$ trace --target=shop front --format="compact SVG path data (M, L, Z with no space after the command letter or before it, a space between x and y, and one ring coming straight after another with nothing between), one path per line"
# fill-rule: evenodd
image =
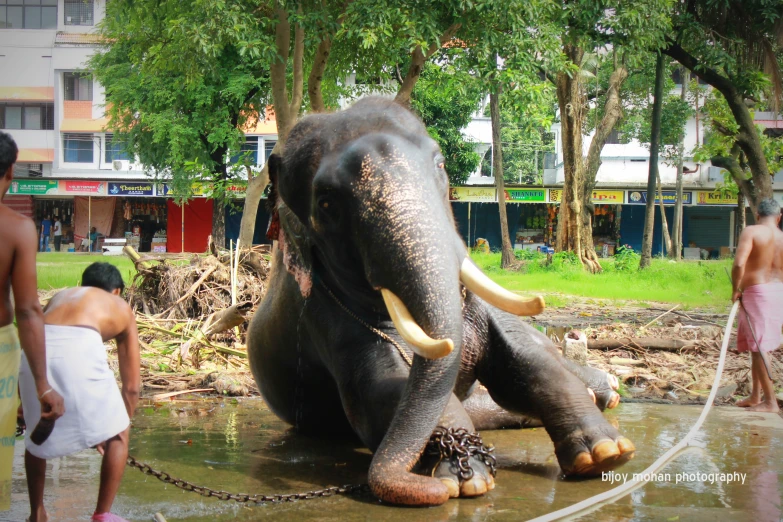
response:
M515 249L536 250L551 244L552 210L547 203L547 190L542 188L532 189L511 187L504 190L509 222ZM516 221L512 222L511 218L514 214L518 215Z

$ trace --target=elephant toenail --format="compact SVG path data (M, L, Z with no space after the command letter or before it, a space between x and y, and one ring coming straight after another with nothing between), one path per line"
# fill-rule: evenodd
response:
M590 396L594 404L597 402L596 396L593 390L589 388L588 389L587 389Z
M448 478L441 478L440 480L446 487L448 491L450 498L459 498L459 487L458 483L454 479Z
M488 490L493 490L495 487L495 481L492 475L490 475L486 477L487 481L487 486Z
M463 483L461 488L461 492L463 496L477 496L486 493L487 489L487 484L485 480L480 476L474 475L471 479Z
M617 441L617 445L621 452L624 454L631 452L635 452L635 447L633 443L628 439L624 437L620 437Z
M622 454L616 443L609 440L601 441L594 447L592 452L596 463L601 463L610 459L614 459Z
M581 452L575 457L570 473L577 474L583 473L594 465L593 457L587 452Z
M607 376L607 380L610 386L613 390L617 390L619 387L619 382L616 376L609 374Z
M610 410L614 408L618 405L620 401L620 395L614 392L607 406Z

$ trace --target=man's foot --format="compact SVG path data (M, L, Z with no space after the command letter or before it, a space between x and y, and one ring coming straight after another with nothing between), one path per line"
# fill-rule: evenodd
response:
M102 513L98 514L98 513L93 514L92 518L92 522L130 522L125 519L109 512L105 512L107 513Z
M735 403L737 407L752 407L761 404L761 399L756 399L751 396L747 397L747 398L740 400Z
M26 522L47 522L48 520L48 515L45 509L41 508L38 512L36 517L31 516L26 519Z
M748 411L757 412L778 413L780 410L776 402L769 403L771 402L761 402L755 405L748 407Z

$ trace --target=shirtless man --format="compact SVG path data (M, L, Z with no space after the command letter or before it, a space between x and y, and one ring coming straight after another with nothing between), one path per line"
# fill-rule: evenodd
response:
M108 522L121 522L125 520L109 512L119 487L127 459L130 421L138 401L140 381L140 355L135 317L129 305L120 296L125 285L117 268L107 263L93 263L83 273L81 287L63 290L54 296L44 310L49 373L53 386L62 393L67 411L57 423L49 438L39 446L30 441L29 429L26 438L25 464L31 508L30 522L43 521L48 519L43 505L46 459L61 457L95 446L103 456L97 505L91 521ZM23 359L20 374L20 386L26 425L35 425L40 414L29 370ZM122 391L118 390L113 371L108 367L105 341L116 340Z
M0 202L0 443L0 512L10 508L10 484L16 424L18 371L20 362L20 344L30 362L33 398L46 419L55 420L64 413L63 399L49 384L47 377L43 315L37 296L36 259L38 240L36 227L33 221L8 208ZM5 196L12 183L13 168L18 152L16 144L8 134L0 131L0 201ZM10 294L13 290L14 301L12 305ZM15 317L19 333L13 323Z
M783 233L779 228L781 218L780 205L772 198L759 202L755 225L746 227L740 237L732 272L733 295L732 301L741 300L737 341L737 347L740 352L751 351L752 379L752 395L736 403L741 407L747 407L751 411L775 413L779 411L774 390L774 383L768 376L763 355L779 347L781 342L781 329L783 325Z

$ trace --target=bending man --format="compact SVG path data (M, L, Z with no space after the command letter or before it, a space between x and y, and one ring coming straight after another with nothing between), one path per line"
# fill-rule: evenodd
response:
M733 295L731 300L742 299L738 322L737 349L741 352L751 351L752 392L749 397L737 402L738 406L761 412L778 412L773 381L769 378L762 352L767 353L779 347L781 342L781 329L783 325L783 233L779 228L781 217L780 208L777 202L771 198L759 202L755 225L746 227L740 237L732 272Z
M47 517L43 504L46 459L61 457L94 446L103 454L98 500L92 521L119 522L125 520L109 512L119 487L128 455L129 425L138 400L140 380L140 358L135 317L129 305L120 297L124 284L117 268L107 263L93 263L82 274L82 287L64 290L55 295L44 310L48 364L51 383L64 397L67 412L57 423L49 438L39 446L30 441L30 429L26 435L25 463L31 508L30 522L45 521ZM23 359L20 375L20 385L26 426L36 425L40 413L29 368ZM112 339L116 340L122 390L118 390L114 375L107 362L106 348L103 343Z

